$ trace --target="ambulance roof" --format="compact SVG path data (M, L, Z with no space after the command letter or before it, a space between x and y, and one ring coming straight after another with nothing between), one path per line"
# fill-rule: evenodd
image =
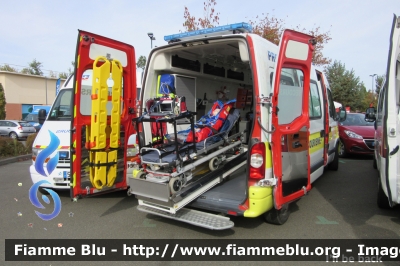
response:
M231 34L238 33L252 33L252 27L249 23L240 22L242 23L237 23L221 26L211 28L203 29L170 35L164 36L164 40L169 43L174 42L191 40L208 37L214 36Z

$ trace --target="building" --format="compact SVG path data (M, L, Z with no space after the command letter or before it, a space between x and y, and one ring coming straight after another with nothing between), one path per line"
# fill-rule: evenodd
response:
M51 105L55 99L56 93L56 85L58 78L45 77L4 71L0 71L0 82L2 85L5 92L6 102L6 119L23 119L30 111L33 105ZM61 84L65 81L63 78Z

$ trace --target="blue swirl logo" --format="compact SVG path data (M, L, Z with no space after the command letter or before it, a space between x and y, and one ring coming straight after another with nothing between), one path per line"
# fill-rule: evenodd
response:
M44 188L49 194L53 199L54 203L54 211L50 214L44 214L37 211L34 212L43 220L47 221L57 217L61 210L61 201L59 195L55 192L53 190ZM36 207L41 209L45 209L45 208L40 202L37 196L37 192L41 184L52 184L46 180L42 180L32 185L32 186L29 191L29 198L32 204ZM50 200L49 199L46 195L42 195L42 199L46 204L50 204Z
M49 130L50 138L50 144L37 155L35 163L35 168L37 172L43 176L47 176L51 174L53 172L57 165L59 159L59 155L58 152L50 158L46 165L47 174L44 168L45 164L45 160L56 151L60 143L59 139L54 133Z

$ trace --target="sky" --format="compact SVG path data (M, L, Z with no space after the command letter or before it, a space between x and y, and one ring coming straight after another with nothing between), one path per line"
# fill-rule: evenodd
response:
M8 64L18 69L25 67L34 59L42 63L44 74L49 76L49 71L58 72L67 72L75 58L78 29L104 36L130 44L135 47L136 60L141 55L148 56L152 46L147 33L152 32L156 38L153 42L153 47L165 45L164 36L184 32L183 21L184 7L188 7L191 14L197 18L203 16L203 0L171 0L165 1L145 0L79 0L60 1L48 0L0 0L0 65ZM323 52L324 56L341 62L349 70L353 70L369 91L372 86L372 74L384 75L386 71L391 26L394 14L400 17L400 0L286 0L282 1L272 0L218 0L215 9L220 18L219 25L223 25L240 22L247 22L266 15L282 19L286 28L294 28L298 26L307 29L320 27L320 32L329 32L332 39L325 46Z

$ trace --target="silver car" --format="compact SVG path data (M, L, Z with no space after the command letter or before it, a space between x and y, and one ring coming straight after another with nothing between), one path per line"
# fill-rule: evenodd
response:
M8 136L14 139L19 139L26 138L30 135L34 133L36 133L36 129L29 123L25 121L13 120L0 120L0 135L4 136Z

